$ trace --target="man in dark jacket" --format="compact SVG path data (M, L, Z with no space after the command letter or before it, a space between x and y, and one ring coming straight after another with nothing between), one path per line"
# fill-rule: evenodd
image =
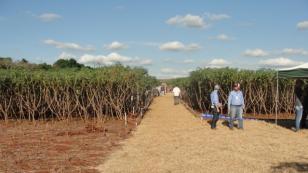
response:
M211 101L211 105L213 116L211 123L211 129L216 129L216 125L218 120L219 120L219 116L221 112L221 109L222 105L219 101L219 93L220 87L219 85L215 85L214 90L210 95Z
M307 128L307 123L308 107L308 86L307 84L304 88L304 93L303 98L304 96L303 103L303 113L301 121L301 128Z

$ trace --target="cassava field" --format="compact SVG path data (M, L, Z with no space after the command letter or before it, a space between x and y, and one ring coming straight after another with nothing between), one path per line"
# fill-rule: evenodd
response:
M248 120L244 122L245 130L241 131L237 130L230 131L224 121L219 121L217 130L211 130L206 120L200 121L200 113L209 111L209 94L216 82L222 86L222 99L224 103L234 81L239 81L242 85L246 103L245 114L257 119L272 119L275 112L276 87L276 79L275 72L270 70L255 71L231 69L201 69L191 72L189 77L166 81L171 86L179 85L182 90L182 104L174 106L171 94L154 98L156 91L152 89L159 84L155 78L148 75L147 71L141 68L132 68L118 65L98 68L72 68L60 69L54 68L46 70L17 68L5 69L0 70L0 115L1 119L0 128L0 172L227 172L304 172L308 170L307 153L308 134L306 129L298 133L294 133L290 128L294 124L293 120L285 120L293 117L293 89L294 81L285 79L279 80L280 87L278 111L280 120L277 126L270 121L256 120Z
M56 68L44 69L36 67L18 68L16 66L5 69L0 69L0 162L0 172L96 172L94 168L118 143L121 139L125 139L140 121L142 116L150 104L154 96L152 88L158 84L156 79L148 75L147 71L141 68L132 68L118 65L99 68Z

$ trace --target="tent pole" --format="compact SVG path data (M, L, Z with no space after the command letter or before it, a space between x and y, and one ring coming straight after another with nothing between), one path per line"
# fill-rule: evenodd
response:
M276 100L275 109L275 115L276 113L275 118L275 124L277 125L278 124L277 120L278 122L277 118L278 120L278 106L279 92L279 86L278 75L278 71L277 69L276 78L277 78L276 81L276 98L275 102Z

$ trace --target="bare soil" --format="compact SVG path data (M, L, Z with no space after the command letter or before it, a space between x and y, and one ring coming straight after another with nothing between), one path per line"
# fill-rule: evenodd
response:
M216 130L211 130L208 122L196 117L182 105L173 105L172 95L165 96L156 98L142 122L133 133L133 136L121 142L122 147L115 150L107 158L98 168L102 172L115 173L130 172L134 173L155 172L190 172L194 173L201 172L219 173L223 172L234 173L249 173L254 172L258 173L279 172L308 172L308 130L302 130L298 132L294 132L289 128L284 126L276 125L271 122L256 120L246 120L244 123L244 130L230 130L224 121L219 121L218 126Z
M86 123L82 121L70 121L69 123L64 121L44 122L39 121L34 124L26 121L20 122L10 122L7 124L0 122L0 172L11 173L44 173L63 172L68 173L72 172L93 173L99 172L95 168L98 164L102 162L107 155L115 148L119 146L119 141L127 138L135 127L135 120L131 119L126 128L122 120L110 120L104 123L97 123L92 120Z

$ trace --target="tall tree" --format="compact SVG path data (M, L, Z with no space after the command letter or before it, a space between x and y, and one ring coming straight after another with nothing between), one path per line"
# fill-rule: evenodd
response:
M72 59L60 59L56 61L53 65L54 67L63 68L79 68L84 67L84 65L77 62L75 59L71 58Z

